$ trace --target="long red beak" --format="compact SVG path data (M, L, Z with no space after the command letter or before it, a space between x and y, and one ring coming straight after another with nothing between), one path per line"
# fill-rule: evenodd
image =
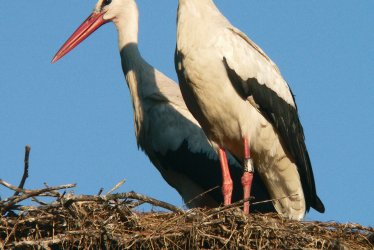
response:
M60 59L65 55L75 48L75 47L101 26L109 21L104 19L103 17L104 13L93 12L76 30L64 44L56 54L53 59L51 63L54 63Z

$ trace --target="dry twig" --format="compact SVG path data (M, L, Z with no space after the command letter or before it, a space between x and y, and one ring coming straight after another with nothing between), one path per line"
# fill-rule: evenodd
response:
M29 156L31 148L29 145L26 145L25 148L24 166L24 172L22 178L18 187L19 189L23 189L25 182L28 177L29 167ZM19 193L19 191L16 191L14 194L14 196L18 195Z

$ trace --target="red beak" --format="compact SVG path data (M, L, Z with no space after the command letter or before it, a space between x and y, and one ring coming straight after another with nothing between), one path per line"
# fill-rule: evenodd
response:
M64 44L56 54L53 59L52 62L53 63L57 61L72 50L80 43L101 26L109 21L104 19L103 16L106 13L100 13L94 12L82 23L70 37Z

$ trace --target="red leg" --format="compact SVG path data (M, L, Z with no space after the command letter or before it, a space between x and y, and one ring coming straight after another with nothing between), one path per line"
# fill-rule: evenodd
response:
M223 180L222 188L222 192L224 197L224 205L228 205L231 204L232 195L233 187L233 183L231 178L230 173L228 166L228 163L225 151L221 148L220 147L218 151L221 168Z
M250 197L251 188L252 184L254 168L253 166L253 162L250 156L250 152L249 145L247 138L243 138L244 150L244 172L241 181L243 188L244 199L249 199ZM247 202L244 203L244 213L249 214L249 208L250 204L248 200Z

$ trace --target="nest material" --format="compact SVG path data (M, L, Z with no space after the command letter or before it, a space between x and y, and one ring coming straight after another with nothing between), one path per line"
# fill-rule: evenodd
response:
M213 209L192 209L185 211L172 205L134 192L111 194L125 182L120 182L104 195L101 189L97 195L75 195L60 191L75 187L71 184L34 190L28 190L23 188L28 175L30 146L26 145L25 149L24 172L20 183L17 187L0 179L0 184L13 191L14 195L0 202L0 249L340 249L374 249L374 229L356 224L341 224L334 222L302 222L287 220L275 214L256 214L244 215L241 209L243 202ZM171 211L169 212L139 212L138 207L145 203ZM35 205L29 206L20 204L26 200L32 200ZM48 203L40 201L40 197L49 197Z
M255 214L247 215L243 214L240 208L240 203L230 206L207 210L203 209L192 209L184 211L174 206L133 192L116 194L79 196L57 192L56 190L73 187L75 185L68 185L57 187L48 187L38 190L26 190L15 187L10 184L0 180L0 184L17 191L17 194L0 202L1 219L0 224L0 248L11 249L161 249L374 249L374 229L354 224L341 224L334 222L302 222L287 220L275 214ZM139 212L138 206L147 203L170 211L163 211ZM17 205L25 199L33 199L36 205L30 206ZM36 198L40 196L54 197L47 205Z

